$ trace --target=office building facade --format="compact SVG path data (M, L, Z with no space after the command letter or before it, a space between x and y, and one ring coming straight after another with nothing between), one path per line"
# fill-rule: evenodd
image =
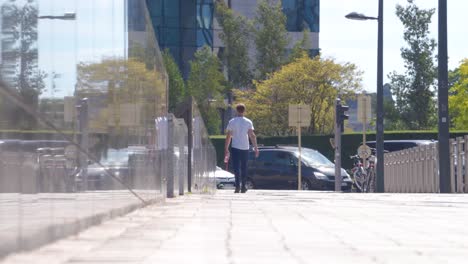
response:
M168 49L175 60L184 76L187 76L189 71L189 61L193 59L194 53L200 48L206 45L210 47L214 48L213 37L214 5L215 0L147 0L148 9L159 44L161 49Z
M168 49L179 66L184 76L187 77L190 69L189 63L197 49L206 45L212 48L214 53L224 46L218 35L221 30L215 19L215 4L216 0L146 0L149 10L155 32L161 49ZM320 10L320 0L272 0L275 1L281 1L282 6L287 19L286 25L290 42L288 48L292 48L294 44L303 39L303 30L309 28L309 50L312 55L318 54L319 48ZM258 0L224 0L229 7L239 14L244 16L249 19L254 18Z

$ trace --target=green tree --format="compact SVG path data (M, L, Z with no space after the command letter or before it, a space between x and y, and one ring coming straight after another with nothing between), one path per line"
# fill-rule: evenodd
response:
M450 89L449 104L449 111L451 118L451 124L453 128L458 129L468 129L468 66L468 59L464 59L456 72L458 73L458 79Z
M173 111L179 103L183 101L185 97L185 84L179 69L168 49L166 49L162 54L165 67L168 75L169 81L169 111Z
M258 4L254 20L254 38L256 49L256 56L258 75L258 79L262 80L268 77L268 74L272 73L277 70L286 62L287 48L289 41L287 34L286 23L286 17L282 10L281 1L265 0L261 0Z
M218 21L223 31L219 35L224 44L224 50L222 54L222 58L227 70L227 78L232 87L247 87L251 85L252 78L252 74L250 70L248 53L249 43L249 37L251 33L252 27L250 23L246 18L239 14L235 14L223 1L216 1L216 12Z
M15 88L18 93L25 104L37 111L39 103L39 97L45 88L44 80L47 76L44 72L40 71L38 65L37 34L37 19L38 13L37 4L33 1L18 1L12 0L1 5L3 26L2 27L3 31L9 35L9 45L2 50L2 65L0 65L0 69L4 79L11 87ZM37 125L36 119L20 107L9 104L7 111L6 109L8 122L22 129L34 129ZM3 69L3 65L10 67L14 65L13 69Z
M221 70L221 64L219 60L211 51L209 47L205 46L197 51L194 56L194 60L190 62L190 73L187 82L187 90L189 95L194 97L200 109L200 111L208 131L211 134L219 134L221 122L220 115L214 113L217 113L217 107L223 100L223 94L226 90L224 75Z
M248 91L237 91L237 100L246 104L249 114L256 126L259 135L290 135L292 131L288 125L288 104L293 103L303 103L311 106L311 123L307 133L314 134L332 133L334 125L334 101L339 94L343 100L353 97L355 93L361 91L361 74L353 64L338 64L332 59L310 58L307 53L303 53L302 57L284 66L265 81L256 82L256 89Z
M140 129L143 127L149 129L148 124L154 123L154 118L164 113L166 109L162 109L166 104L166 92L165 77L162 73L148 67L144 62L135 58L124 59L122 58L107 58L98 63L79 63L77 66L77 75L76 96L80 98L105 98L105 101L97 106L96 114L91 117L90 124L90 128L95 131L104 132L108 132L109 128L133 127L135 129Z
M408 0L408 5L404 7L400 5L396 5L396 13L405 28L404 35L404 39L409 46L401 48L401 55L404 61L404 66L406 70L403 75L393 71L389 76L391 82L391 86L396 97L396 108L402 119L402 123L409 129L429 129L434 127L436 120L435 118L434 85L436 78L436 69L434 65L434 52L436 45L435 40L429 37L429 25L436 9L421 9L415 4L413 0Z

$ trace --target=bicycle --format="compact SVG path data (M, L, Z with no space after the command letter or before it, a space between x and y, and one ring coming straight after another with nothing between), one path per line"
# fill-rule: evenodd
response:
M375 166L376 162L375 149L372 149L372 154L367 159L367 165L365 168L359 155L350 156L351 159L353 159L353 164L352 173L355 187L357 188L359 192L375 192Z

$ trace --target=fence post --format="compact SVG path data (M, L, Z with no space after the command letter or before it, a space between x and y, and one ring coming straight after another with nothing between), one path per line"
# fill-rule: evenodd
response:
M172 198L175 196L174 193L174 161L174 127L173 116L174 115L170 114L167 117L167 125L168 129L167 134L167 144L168 146L166 150L167 154L167 187L166 191L167 193L167 198Z
M420 181L419 184L420 192L426 192L425 185L425 168L424 164L425 160L425 146L420 146L419 149L419 166L418 164L419 169L419 173L420 173L419 177Z
M430 183L431 183L430 179L432 178L430 172L429 165L430 165L429 161L430 155L429 157L430 150L429 146L424 146L423 157L423 180L424 192L428 193L432 191L432 187Z
M391 185L393 178L393 169L391 157L391 156L390 152L389 154L384 154L384 163L385 161L384 168L384 176L385 174L387 179L384 183L384 191L387 192L391 192Z
M455 171L456 149L456 142L454 139L450 139L449 142L450 148L450 172L451 182L450 191L451 193L455 193L456 191L456 184Z
M468 135L465 135L464 138L464 162L463 160L464 168L464 193L468 193L468 156Z
M401 184L401 176L403 169L403 165L400 158L400 152L396 152L394 153L396 160L396 165L395 190L396 192L400 192Z
M396 155L393 153L391 153L391 158L392 162L391 164L392 168L392 172L391 187L390 192L395 192L396 182L397 170L396 161L397 163Z
M463 193L463 155L464 153L463 148L464 150L463 145L464 144L463 137L458 137L457 139L456 137L457 151L456 153L457 157L456 176L456 192L459 193Z
M408 176L410 173L410 160L411 158L408 150L405 150L404 153L407 158L405 161L405 171L403 175L402 176L404 175L403 179L402 177L403 183L403 192L409 192L411 182Z

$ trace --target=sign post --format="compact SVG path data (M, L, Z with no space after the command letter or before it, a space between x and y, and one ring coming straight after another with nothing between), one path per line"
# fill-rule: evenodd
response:
M364 92L362 94L358 96L358 113L357 118L358 116L358 122L361 122L363 125L363 143L364 147L366 145L366 141L367 123L371 118L371 97ZM363 163L364 169L366 166L366 158L363 158Z
M301 127L309 127L311 120L311 115L310 106L302 104L289 104L289 126L293 127L297 127L298 135L298 149L299 153L298 170L298 190L302 190L302 182L301 167L302 163L301 144Z

